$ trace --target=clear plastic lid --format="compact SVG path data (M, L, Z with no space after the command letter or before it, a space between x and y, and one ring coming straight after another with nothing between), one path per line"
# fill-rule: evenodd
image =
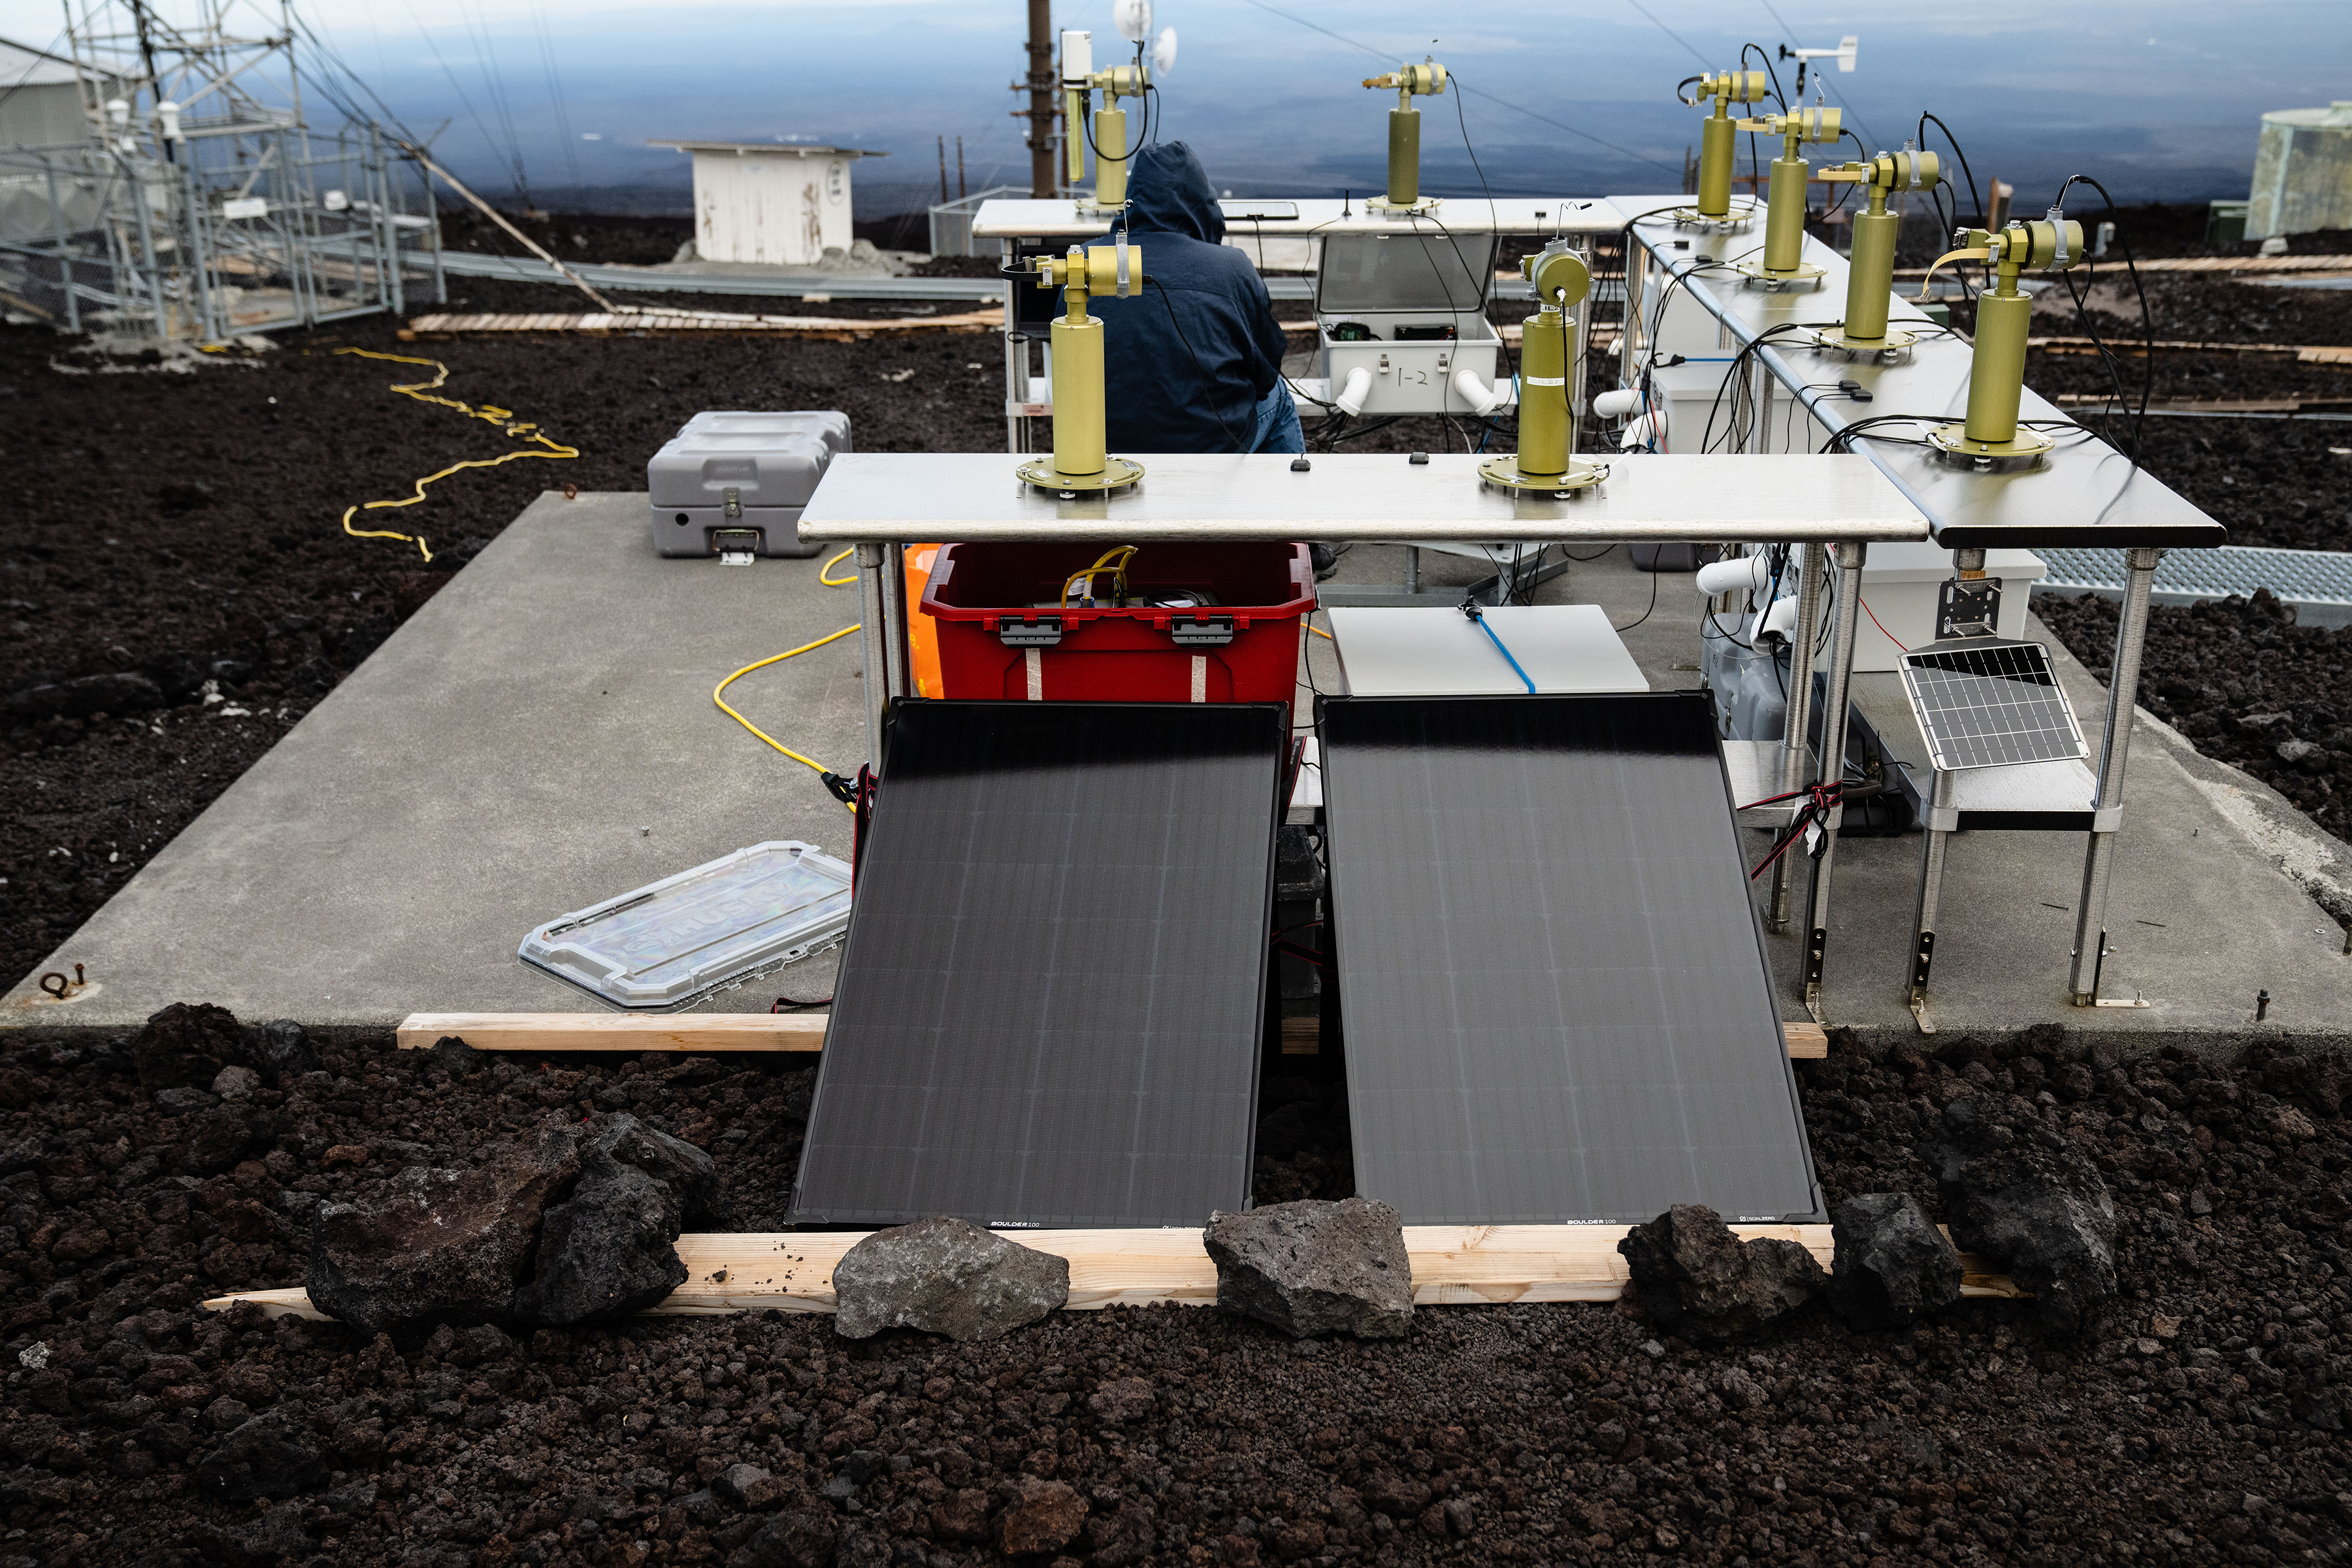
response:
M1325 236L1317 289L1317 310L1325 312L1441 310L1465 311L1483 309L1493 281L1496 238L1493 234L1447 233L1425 226L1388 234L1336 234Z
M653 884L558 918L529 934L518 956L615 1005L631 1010L678 1007L770 965L790 962L837 942L847 927L851 905L851 867L801 841L772 841L747 847Z

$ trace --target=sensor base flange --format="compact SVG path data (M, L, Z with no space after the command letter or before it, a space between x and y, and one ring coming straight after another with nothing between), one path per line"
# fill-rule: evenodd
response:
M1598 485L1606 476L1607 468L1571 458L1565 471L1543 476L1522 471L1517 456L1502 456L1480 464L1478 471L1482 481L1517 492L1560 497Z
M1369 214L1395 217L1410 217L1434 213L1442 199L1434 196L1424 196L1407 204L1394 204L1383 197L1367 197L1362 204Z
M1675 209L1670 216L1676 227L1696 229L1708 233L1728 234L1740 232L1752 226L1760 208L1752 205L1744 208L1733 208L1724 215L1708 215L1695 206Z
M1114 457L1106 458L1102 472L1090 475L1069 475L1056 471L1049 458L1018 465L1016 474L1024 481L1038 489L1073 496L1080 492L1114 490L1130 486L1144 477L1144 466L1128 459Z
M1921 332L1890 326L1884 337L1874 340L1849 337L1842 329L1831 328L1819 331L1813 335L1812 345L1819 352L1842 357L1852 363L1869 363L1888 365L1899 364L1909 361L1912 347L1924 336Z
M1743 289L1766 292L1802 292L1815 290L1822 287L1825 269L1813 264L1801 263L1793 268L1778 271L1769 269L1759 261L1740 264L1737 269L1743 275Z
M2013 472L2038 467L2055 445L2053 438L2022 428L2011 441L1993 443L1974 441L1966 437L1964 423L1953 423L1930 431L1925 439L1931 455L1945 467L1979 473Z

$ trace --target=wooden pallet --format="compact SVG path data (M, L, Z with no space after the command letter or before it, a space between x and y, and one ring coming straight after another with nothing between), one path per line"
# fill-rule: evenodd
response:
M843 342L929 333L969 334L1003 328L1004 318L1000 307L961 313L874 319L823 316L759 316L711 311L489 313L437 313L413 318L398 336L407 342L420 337L549 332L574 335L623 335L754 332Z
M2292 345L2261 342L2199 341L2158 341L2150 344L2118 336L2096 341L2089 336L2029 337L2028 346L2059 353L2110 352L2122 356L2142 355L2148 351L2233 353L2294 354L2299 363L2352 364L2352 346L2321 345Z
M818 1012L772 1015L698 1014L684 1015L421 1013L404 1018L396 1030L396 1044L403 1049L429 1048L443 1037L457 1037L478 1050L522 1052L605 1051L713 1054L757 1051L817 1052L822 1048L828 1014ZM1794 1059L1821 1059L1829 1054L1825 1029L1811 1022L1782 1025L1789 1057ZM1281 1036L1283 1055L1316 1055L1319 1048L1319 1026L1316 1019L1284 1019Z
M2284 255L2272 256L2170 258L2137 260L2134 267L2140 272L2221 273L2315 273L2352 272L2352 255ZM1924 268L1895 268L1893 277L1921 278L1929 270ZM2104 265L2112 269L2119 266L2120 257L2108 258Z
M1410 1226L1403 1229L1417 1306L1486 1305L1528 1301L1614 1301L1629 1280L1625 1262L1616 1250L1629 1226ZM868 1232L802 1233L693 1234L679 1237L676 1248L690 1274L687 1283L648 1312L652 1315L709 1315L765 1310L830 1313L835 1309L831 1269ZM1197 1229L1045 1231L1023 1234L1020 1244L1070 1260L1070 1310L1157 1303L1210 1306L1216 1300L1216 1272ZM215 1312L249 1300L268 1315L326 1319L300 1289L240 1291L205 1301ZM1828 1268L1834 1252L1832 1226L1825 1225L1733 1226L1741 1238L1779 1237L1803 1245ZM1964 1297L2021 1298L2029 1295L1982 1258L1962 1255Z

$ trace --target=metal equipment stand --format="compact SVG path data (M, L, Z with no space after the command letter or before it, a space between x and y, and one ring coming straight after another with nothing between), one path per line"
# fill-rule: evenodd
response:
M861 607L860 645L866 700L866 763L878 775L881 770L883 724L889 700L911 693L902 540L884 542L858 542L856 547Z
M1915 921L1912 966L1907 1003L1922 1033L1937 1032L1927 1012L1927 992L1932 959L1938 902L1949 835L1957 827L1958 813L1955 805L1955 776L1949 770L1934 771L1927 817L1923 825L1922 861Z
M2106 952L2105 911L2115 853L2115 838L2121 826L2127 752L2154 574L2165 552L2161 548L2139 547L2126 551L2126 582L2110 677L2092 831L2085 857L2070 979L2071 1002L2076 1006L2136 1005L2133 1002L2102 1002L2098 995L2101 970Z
M1804 787L1809 759L1814 651L1819 633L1821 590L1826 556L1821 546L1808 542L1798 546L1798 603L1785 720L1780 792L1789 795ZM1775 934L1785 934L1790 921L1790 857L1784 854L1774 861L1768 910L1768 928Z
M1814 775L1818 783L1832 785L1843 780L1861 592L1861 578L1868 546L1860 541L1848 541L1831 548L1840 573L1839 596L1820 754ZM1825 953L1832 870L1843 811L1842 804L1830 807L1821 851L1815 858L1809 898L1808 939L1805 964L1804 1002L1816 1022L1826 1023L1820 1001Z

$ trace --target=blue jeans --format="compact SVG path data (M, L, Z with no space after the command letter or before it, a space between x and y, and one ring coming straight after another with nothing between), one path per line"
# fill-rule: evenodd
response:
M1281 453L1302 454L1307 450L1297 407L1286 381L1279 379L1256 406L1252 451L1258 453Z

